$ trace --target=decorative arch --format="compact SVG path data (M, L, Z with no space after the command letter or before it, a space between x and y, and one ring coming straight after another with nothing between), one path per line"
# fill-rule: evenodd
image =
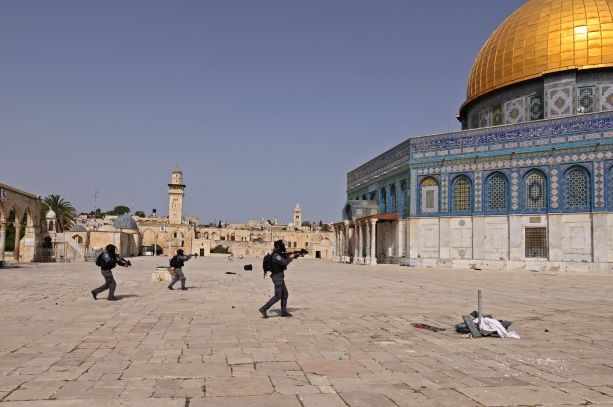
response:
M563 183L564 188L563 197L563 207L565 210L576 211L583 211L591 209L591 175L588 169L580 165L573 165L564 172Z
M543 211L547 210L548 202L547 196L548 198L547 178L544 172L539 169L531 169L524 175L523 182L523 206L525 211Z
M468 212L472 210L472 183L469 177L465 175L459 175L454 178L451 185L452 212Z
M509 195L508 191L509 187L508 179L506 175L499 171L491 173L486 179L485 184L485 212L495 212L500 213L507 212L509 207Z
M421 213L435 213L439 212L439 184L437 179L433 177L425 177L420 183L420 192L421 196L420 203Z
M612 164L608 171L607 179L608 205L610 211L613 207L613 166Z
M401 189L400 193L402 194L402 208L400 208L402 214L405 219L409 216L409 194L408 181L405 179L403 179L400 184L400 189Z
M390 212L392 213L396 213L398 208L397 201L397 193L396 186L397 185L393 184L390 187L390 197L389 197L391 208Z
M80 245L82 245L84 241L83 237L81 235L77 234L72 236L73 240L74 240Z
M380 212L383 213L387 213L387 192L385 187L381 187L379 191L379 200Z

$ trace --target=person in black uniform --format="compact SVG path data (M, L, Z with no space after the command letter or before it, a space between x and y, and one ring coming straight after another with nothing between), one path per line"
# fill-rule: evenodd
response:
M294 259L286 253L286 248L283 240L278 240L274 242L274 247L272 255L271 278L274 284L274 294L265 305L258 309L261 314L262 314L263 318L268 318L267 310L280 300L281 302L281 317L291 317L292 315L287 309L288 291L284 281L284 272L289 264Z
M108 299L110 301L116 301L117 299L114 294L116 287L116 282L113 277L112 270L118 264L125 267L131 266L130 261L122 258L116 254L116 246L110 244L105 247L105 252L100 255L96 262L97 265L101 267L101 273L105 280L105 284L91 291L92 296L96 300L98 294L108 289L109 290Z
M182 249L178 249L176 253L177 253L173 262L174 264L174 273L171 281L168 287L169 290L173 290L173 287L176 282L180 280L181 282L181 290L187 290L186 283L186 278L182 270L184 263L190 259L194 255L190 254L187 256L184 255L184 251Z

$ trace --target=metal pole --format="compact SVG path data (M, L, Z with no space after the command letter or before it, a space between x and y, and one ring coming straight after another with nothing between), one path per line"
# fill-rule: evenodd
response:
M478 290L478 324L479 330L482 320L482 291L480 290Z

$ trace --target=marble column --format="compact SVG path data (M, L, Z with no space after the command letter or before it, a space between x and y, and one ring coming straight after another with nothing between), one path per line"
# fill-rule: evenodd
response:
M354 256L353 262L355 263L359 263L360 254L359 251L359 241L361 236L359 232L359 224L356 222L354 222L354 230L353 237L354 235L353 244L353 252Z
M333 259L336 260L338 256L338 230L335 226L334 228L334 233L333 252Z
M340 254L341 262L344 262L345 258L345 249L346 245L345 238L345 226L343 225L341 230L340 231Z
M370 255L371 265L375 265L377 264L376 251L376 226L377 220L375 219L371 219L371 251Z
M404 242L404 220L400 219L398 219L396 223L397 223L397 235L396 239L397 245L397 257L403 257L404 253L403 254Z
M364 225L361 223L363 222L359 222L355 224L358 229L358 262L361 264L365 263L364 262Z
M345 262L349 256L349 225L346 223L343 227L343 255Z
M3 220L0 224L0 268L3 266L5 255L6 233L7 223Z
M21 224L17 221L15 221L13 225L14 225L15 231L15 238L13 254L13 258L14 262L19 262L19 246L21 238Z
M363 228L365 231L365 237L364 241L365 249L365 253L364 264L370 264L371 252L370 227L370 223L368 220L363 223Z

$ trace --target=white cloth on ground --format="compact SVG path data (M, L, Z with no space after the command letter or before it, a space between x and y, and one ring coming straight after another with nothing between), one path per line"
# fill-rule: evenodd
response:
M479 325L479 329L492 332L497 332L501 338L509 338L518 339L521 337L514 331L507 331L501 323L497 320L491 318L483 317L480 325ZM473 321L475 325L479 324L479 319L477 318Z

